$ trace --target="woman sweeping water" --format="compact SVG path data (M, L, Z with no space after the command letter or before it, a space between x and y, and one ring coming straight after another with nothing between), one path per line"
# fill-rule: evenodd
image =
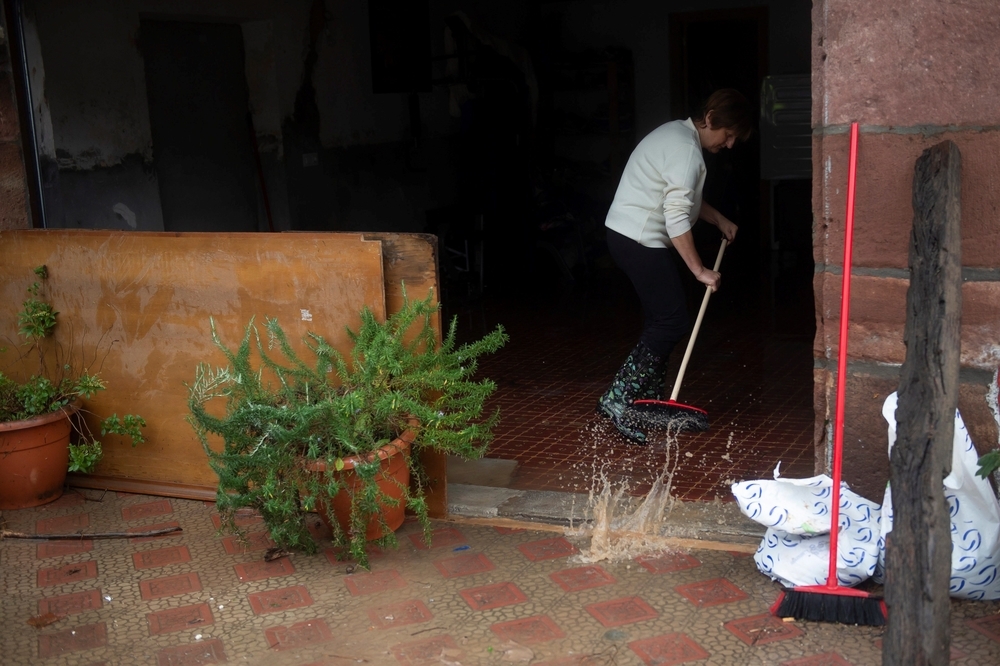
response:
M751 109L745 97L734 89L722 89L713 93L696 116L663 124L640 141L629 158L606 219L608 249L613 259L630 279L640 299L645 321L640 339L615 376L610 387L598 400L598 411L609 418L621 434L634 443L645 443L647 437L640 427L624 418L626 409L637 399L661 400L667 359L676 344L690 330L686 299L672 248L698 281L714 292L721 284L721 274L704 265L696 249L691 228L699 218L717 227L730 244L735 239L738 227L701 197L707 172L702 149L715 153L749 137L753 128Z

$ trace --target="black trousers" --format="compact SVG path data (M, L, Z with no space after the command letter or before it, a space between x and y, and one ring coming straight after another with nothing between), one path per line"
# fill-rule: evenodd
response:
M657 355L669 356L674 346L689 333L689 318L684 290L671 249L646 247L608 228L607 243L612 258L630 279L639 297L643 309L644 325L640 340Z

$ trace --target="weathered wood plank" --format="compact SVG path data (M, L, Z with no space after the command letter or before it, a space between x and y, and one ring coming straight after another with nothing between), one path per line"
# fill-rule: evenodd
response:
M44 263L49 269L48 289L51 301L60 313L57 334L70 365L98 371L109 387L85 406L97 416L137 412L147 420L146 443L134 449L110 436L105 441L105 457L94 476L75 479L82 485L115 488L115 481L146 482L151 490L186 497L214 495L217 480L191 427L187 423L187 388L200 361L223 366L226 359L211 341L209 317L214 317L221 340L231 347L238 345L249 318L277 317L294 345L304 352L301 341L307 331L321 332L341 352L351 349L345 326L359 327L361 307L367 305L384 318L385 292L380 241L365 240L361 234L152 233L66 230L27 230L0 233L5 260L0 264L0 340L13 349L3 356L0 369L15 376L33 371L31 367L7 364L18 348L16 313L34 276L31 269Z
M885 599L890 612L883 648L883 664L948 664L950 647L949 617L950 607L949 589L951 546L949 520L942 480L950 471L954 422L959 390L961 293L961 158L957 145L947 140L924 151L916 163L913 185L914 218L909 257L911 276L907 299L905 338L907 350L898 391L897 436L889 461L894 514L892 531L888 537Z
M440 294L438 274L437 236L425 234L367 233L363 236L367 239L382 241L383 268L385 277L386 311L390 313L400 310L403 302L403 284L409 298L415 300L424 299L433 290L434 302L439 302ZM421 461L429 477L429 483L426 493L429 515L435 518L447 517L448 512L447 489L447 455L432 451L424 451L421 455ZM442 322L439 311L434 324L440 341L442 333Z

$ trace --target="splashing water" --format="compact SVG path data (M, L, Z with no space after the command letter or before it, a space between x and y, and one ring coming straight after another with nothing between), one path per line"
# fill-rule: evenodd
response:
M647 432L647 444L640 449L653 464L661 464L660 471L646 495L638 501L629 494L630 487L627 481L616 483L609 477L608 470L613 462L605 461L595 471L588 497L592 523L568 530L571 536L590 537L590 544L573 559L586 563L629 560L641 555L665 551L665 541L660 535L669 514L678 500L671 495L671 484L680 460L677 431L669 426L666 430L652 429Z

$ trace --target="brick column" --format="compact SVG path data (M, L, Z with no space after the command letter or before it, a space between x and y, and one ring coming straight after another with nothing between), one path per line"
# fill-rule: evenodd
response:
M844 479L869 499L880 502L888 476L886 424L880 413L885 397L897 388L904 355L905 298L909 282L908 245L913 216L911 200L914 165L923 150L948 138L956 143L962 154L962 211L963 311L959 409L980 452L997 447L997 427L987 402L987 390L1000 359L1000 165L1000 80L994 75L1000 65L995 36L1000 33L1000 5L986 0L959 4L936 0L873 2L866 0L814 0L812 37L814 258L817 329L814 348L816 472L828 472L827 459L834 410L846 193L849 123L858 121L860 128L845 433Z
M6 23L4 19L3 7L0 3L0 19L2 23L3 37L0 46L0 231L27 228L31 227L28 213L26 183L19 118L14 90L14 82L11 67L10 48Z

